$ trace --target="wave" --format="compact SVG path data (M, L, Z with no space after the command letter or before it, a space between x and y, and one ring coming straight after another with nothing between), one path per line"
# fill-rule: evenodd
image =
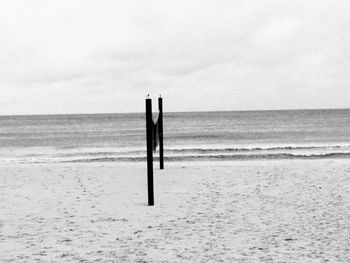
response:
M229 147L217 145L213 146L209 145L193 146L170 146L165 149L165 162L196 161L224 161L249 160L312 159L335 158L349 158L350 154L350 144L342 143L330 145L268 145L233 147ZM0 152L0 163L51 163L104 162L146 162L146 148L117 148L109 147L99 148L81 147L79 148L73 147L71 148L48 148L32 149L16 152L4 151ZM159 160L157 151L154 155L154 161Z
M164 161L169 162L192 161L219 161L242 160L271 160L294 159L311 159L346 158L350 158L350 152L344 152L340 153L316 154L290 154L286 153L276 154L270 154L234 155L201 155L179 156L172 156L164 157ZM100 158L84 158L66 161L61 161L64 162L72 163L81 162L146 162L146 157L102 157ZM158 161L158 157L154 157L154 161Z
M172 149L168 149L165 151L177 153L186 152L195 152L206 153L227 152L240 152L261 151L272 151L293 150L307 150L328 149L350 148L350 145L325 145L321 146L291 146L261 147L244 147L222 148L190 148Z
M328 150L346 148L350 149L350 145L320 145L316 146L282 146L268 147L270 146L262 147L218 147L214 148L204 147L173 148L166 148L165 151L168 154L207 154L230 153L251 152L274 151L286 151L309 150ZM138 149L134 150L114 151L96 151L76 152L60 153L56 155L63 157L86 156L104 156L108 155L121 156L135 155L137 156L141 155L145 155L147 149Z

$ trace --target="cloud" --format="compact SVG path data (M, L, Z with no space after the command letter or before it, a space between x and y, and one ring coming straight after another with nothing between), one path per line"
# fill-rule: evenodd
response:
M29 1L1 1L0 6L0 96L4 114L31 113L108 112L143 111L144 94L162 94L169 99L169 110L227 110L281 108L349 107L349 91L345 87L349 84L350 54L349 17L350 5L347 1L313 0L308 1L258 0L232 1L224 0L216 2L206 0L170 1L151 0L147 1L84 1L72 0L51 2L40 0Z

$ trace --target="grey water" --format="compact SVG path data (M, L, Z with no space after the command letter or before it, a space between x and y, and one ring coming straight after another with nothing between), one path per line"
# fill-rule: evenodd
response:
M350 109L331 109L329 110L291 110L267 111L200 112L164 113L164 137L165 161L237 160L315 158L350 158ZM37 162L90 162L113 161L144 161L146 157L145 128L145 113L129 113L125 114L46 115L18 116L0 116L0 163Z

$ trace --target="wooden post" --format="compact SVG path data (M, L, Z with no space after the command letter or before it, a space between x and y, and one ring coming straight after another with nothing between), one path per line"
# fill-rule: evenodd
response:
M158 101L159 115L158 119L159 131L159 153L160 169L164 169L164 157L163 140L163 115L162 98L160 97L159 96Z
M148 98L146 100L146 129L147 151L147 172L148 194L148 205L153 207L154 203L154 193L153 172L153 159L152 138L153 122L152 115L152 100Z

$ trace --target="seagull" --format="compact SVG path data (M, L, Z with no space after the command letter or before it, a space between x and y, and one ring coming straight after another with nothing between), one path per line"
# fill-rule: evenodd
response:
M147 94L146 99L149 99L149 94Z

